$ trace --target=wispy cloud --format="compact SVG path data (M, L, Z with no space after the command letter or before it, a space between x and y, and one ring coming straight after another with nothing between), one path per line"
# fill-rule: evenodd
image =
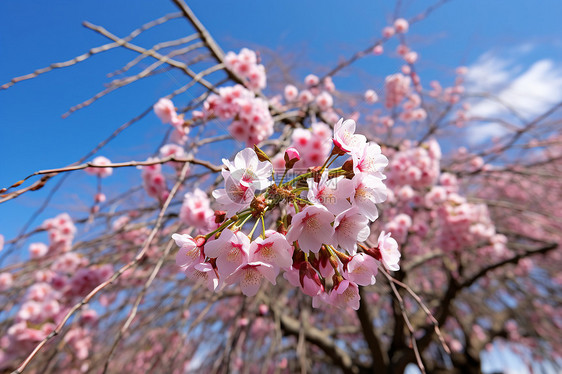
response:
M466 79L468 91L474 93L489 93L495 96L498 100L482 99L475 101L468 114L472 116L510 121L517 125L516 118L503 103L507 104L516 111L519 116L528 120L548 110L553 104L562 101L562 66L556 65L552 59L541 59L531 64L524 65L520 61L527 59L532 47L525 45L501 56L496 53L489 52L481 56L469 69ZM471 144L478 144L495 137L505 134L508 130L499 123L491 121L472 126L468 130L468 137Z

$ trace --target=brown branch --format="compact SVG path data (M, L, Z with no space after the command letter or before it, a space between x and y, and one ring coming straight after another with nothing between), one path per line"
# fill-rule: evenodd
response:
M327 73L322 76L320 80L321 81L327 77L331 77L338 73L341 70L352 64L359 59L372 54L372 51L375 46L382 44L389 40L389 38L380 38L363 50L355 53L350 57L337 65ZM442 0L427 8L425 11L410 19L409 22L412 25L424 19L431 13L444 4L450 0Z
M29 74L22 76L13 78L7 83L0 86L0 90L5 90L17 83L26 80L32 79L40 75L51 71L57 69L71 66L83 61L96 54L107 51L120 46L120 43L113 42L115 43L110 43L91 49L87 52L81 55L77 56L70 60L52 64L47 67L39 69ZM126 37L122 39L128 41L133 39L141 33L157 25L164 23L169 20L182 17L182 13L173 13L157 19L148 23L133 31Z
M410 295L419 305L430 320L434 327L434 330L439 339L441 345L447 354L452 354L449 348L446 344L443 336L440 330L438 321L435 318L429 309L417 294L406 284L396 279L389 275L389 279L394 283L405 289Z
M191 35L175 40L164 42L159 43L153 46L151 50L157 51L163 48L172 47L170 46L175 46L188 43L199 37L196 33ZM123 74L129 70L140 62L148 56L147 54L142 54L137 56L123 67L111 73L107 74L107 77L111 77Z
M193 79L205 87L210 90L215 91L216 89L213 85L204 79L198 78L196 73L190 69L188 65L179 61L169 58L158 53L130 43L114 35L101 26L97 26L88 22L84 22L84 26L91 29L112 40L118 43L122 46L141 54L146 54L158 60L160 60L168 64L181 70Z
M469 287L473 284L478 280L490 272L494 270L502 267L508 264L516 264L522 259L531 256L539 254L543 254L555 249L558 248L558 243L552 242L554 243L547 243L543 246L533 250L526 251L499 262L490 265L482 269L469 278L460 283L459 286L460 289Z
M351 359L347 352L341 348L330 338L328 334L312 326L307 326L303 331L305 339L319 348L346 374L356 374L363 371L367 371L365 367L360 367L358 363ZM272 311L277 318L279 318L281 328L287 336L288 335L298 337L301 330L301 323L297 320L283 312L277 307L270 303Z
M372 366L378 370L384 371L388 364L388 357L384 355L381 343L376 334L376 331L373 325L373 318L365 297L363 287L359 286L360 303L359 308L356 313L361 325L361 331L369 348L373 362Z
M105 165L97 165L90 162L81 165L71 166L55 169L41 170L34 173L17 182L8 188L3 188L0 192L4 192L14 187L17 187L30 178L40 175L45 175L39 181L28 187L18 190L6 195L1 195L0 203L10 200L28 191L33 191L43 187L49 179L61 173L82 170L88 168L113 168L130 167L147 166L167 163L168 162L176 162L193 164L203 166L214 172L220 172L222 167L214 165L206 161L193 158L178 158L172 155L164 158L148 161L134 161L118 163L113 163Z
M393 278L387 272L385 269L379 266L379 273L383 273L387 279L395 297L400 309L403 320L409 332L410 338L411 349L413 350L417 365L420 370L422 374L426 373L424 365L422 361L420 353L415 336L415 331L411 323L407 314L406 308L402 297L396 288L392 280Z

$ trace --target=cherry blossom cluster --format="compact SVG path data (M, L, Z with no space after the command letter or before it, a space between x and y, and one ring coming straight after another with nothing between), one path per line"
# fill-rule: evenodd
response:
M330 76L326 77L321 81L315 74L310 74L305 77L304 82L306 87L299 92L299 89L295 86L290 84L284 87L284 97L286 101L287 107L297 106L302 107L312 105L316 107L323 119L331 123L335 123L339 117L333 109L334 101L332 95L336 88Z
M87 259L69 250L76 230L68 214L64 213L52 218L45 220L41 227L47 230L50 242L49 246L42 243L31 243L30 248L30 256L40 263L39 268L35 273L34 283L27 290L20 302L19 308L15 313L12 326L8 329L7 334L0 339L0 369L12 364L14 359L19 359L22 353L30 351L40 341L50 334L76 301L85 295L113 274L113 265L90 265ZM81 359L87 359L91 346L91 334L89 330L97 320L97 313L91 309L84 309L81 316L65 336L64 340L75 356ZM10 273L1 273L0 278L0 290L5 291L16 286L16 281ZM45 257L45 254L59 254L54 259Z
M412 77L397 73L387 77L385 81L385 108L390 109L395 108L403 102L401 111L400 112L399 117L403 122L408 123L425 119L427 115L426 111L420 107L421 103L421 98L417 93L413 92L411 87L412 81Z
M161 98L153 107L155 113L160 120L165 124L169 124L173 126L174 131L171 137L176 142L180 144L184 144L187 139L187 135L189 131L189 127L185 126L185 122L182 113L179 116L173 103L170 99L166 98Z
M385 107L389 109L393 108L399 105L409 93L411 89L411 78L400 73L391 75L387 76L385 80Z
M135 344L135 350L131 352L119 352L125 357L121 362L123 366L121 370L124 372L148 373L154 371L154 359L158 362L172 362L181 356L185 361L183 370L177 367L173 370L168 371L171 374L181 374L187 372L190 364L190 357L194 357L194 349L191 344L186 344L185 336L181 334L173 329L165 328L156 328L149 331L146 338L146 343L141 345Z
M454 193L450 193L444 203L438 211L438 224L440 228L438 231L439 244L443 251L458 251L464 248L476 245L483 241L496 242L495 250L501 253L505 250L503 236L496 236L496 231L493 223L490 218L486 204L475 204L467 202L466 198Z
M389 164L388 183L389 187L408 185L414 187L428 187L433 185L439 177L440 169L441 150L438 143L433 140L418 147L413 147L409 144L405 144L406 148L394 154Z
M262 64L258 64L258 58L255 52L246 48L242 48L238 55L231 51L226 54L225 61L226 66L240 76L245 79L247 86L253 90L258 91L266 87L266 77L265 68Z
M241 85L231 86L219 88L219 94L212 94L204 101L204 109L202 116L209 119L210 118L217 117L224 120L229 119L233 120L228 127L229 131L234 138L251 146L269 138L273 133L273 128L274 122L269 110L267 101L259 97L256 97L254 93L248 90Z
M182 206L180 212L180 220L186 224L201 230L207 230L212 227L214 220L214 210L211 209L210 205L210 201L207 194L202 190L197 188L192 192L185 193Z
M454 83L454 85L450 87L442 88L441 84L437 81L431 81L430 85L432 89L429 93L429 97L430 96L451 104L456 104L461 99L461 95L464 93L465 89L463 85L464 84L465 76L468 72L467 68L463 66L457 68L455 72L456 76ZM457 113L457 116L463 116L465 113ZM468 106L464 106L463 112L467 110ZM468 103L464 104L468 105Z
M293 131L290 147L295 149L299 152L300 160L295 164L294 168L299 169L304 169L319 165L328 157L332 147L331 129L328 125L322 122L317 122L312 124L309 129L298 128ZM284 160L282 155L277 155L272 161L276 170L283 170L285 166Z
M69 251L71 248L72 242L76 233L76 228L70 216L66 213L62 213L55 217L45 220L42 225L42 228L47 231L49 240L49 247L42 243L35 243L31 244L29 249L31 257L41 257L49 253L51 254L65 252Z
M313 305L317 307L326 304L342 307L349 306L355 309L359 307L358 286L374 285L379 263L390 270L398 270L400 254L397 243L388 232L381 232L376 247L370 248L363 243L371 236L370 225L378 216L377 204L385 201L387 192L382 172L388 162L379 145L368 141L363 135L355 134L356 123L352 120L340 120L335 126L332 141L334 146L330 155L309 171L283 183L286 173L301 159L298 150L289 147L285 155L285 171L279 181L272 180L273 164L262 150L247 148L237 154L233 162L224 159L224 188L215 190L213 194L222 211L215 214L216 229L207 234L194 237L187 234L171 235L180 248L175 261L190 279L201 281L212 291L237 283L245 295L252 296L257 293L264 279L275 286L279 273L291 284L313 298ZM277 229L265 229L269 216L278 217ZM345 166L329 169L330 165L341 156ZM246 222L255 222L249 234L243 232ZM260 234L254 239L254 233L259 226ZM201 191L185 197L190 200ZM206 217L206 205L201 216Z
M476 246L482 254L492 258L500 258L508 253L506 249L506 237L497 233L485 204L470 203L466 198L460 195L458 180L454 174L440 172L441 148L435 140L414 147L409 142L404 143L402 149L392 154L390 158L387 185L389 189L389 201L393 206L385 212L387 218L383 229L391 232L399 243L409 241L411 250L415 253L425 247L420 241L433 236L435 247L447 253L452 253L463 248Z
M166 144L160 148L159 152L161 158L164 158L172 156L176 158L182 158L186 156L186 152L182 146L175 144ZM169 164L178 172L180 171L184 164L179 162L170 162Z
M143 185L148 195L156 199L161 203L165 201L169 194L169 192L164 174L162 172L162 164L155 164L140 167L142 171L141 174L143 181ZM157 159L152 158L148 158L147 161L152 161Z

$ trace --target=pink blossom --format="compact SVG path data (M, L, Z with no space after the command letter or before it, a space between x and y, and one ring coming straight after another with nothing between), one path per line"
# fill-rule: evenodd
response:
M314 97L314 95L308 90L304 90L299 93L298 98L299 103L303 105L307 104L313 101Z
M223 171L222 174L225 179L229 176L235 181L237 181L242 185L248 187L253 187L259 190L267 188L271 184L272 164L266 161L259 161L258 157L254 150L250 148L246 148L236 154L233 163L226 159L222 160L228 171Z
M235 119L228 127L229 131L234 138L249 145L253 145L261 142L273 134L273 120L269 111L268 102L261 98L256 96L250 91L241 85L234 85L236 86L223 87L219 89L219 95L213 94L208 97L204 103L204 117L210 117L214 115L222 119Z
M309 263L304 263L296 267L293 266L283 273L283 276L292 286L301 288L302 291L307 295L313 297L318 295L324 291L323 287L317 272L310 266L305 266ZM303 269L301 277L301 268Z
M307 179L308 187L309 189L307 195L308 200L315 204L321 205L328 209L332 213L336 215L352 207L348 200L354 193L353 183L342 176L334 178L328 179L329 174L326 170L322 175L320 180L317 184L312 177Z
M383 27L382 34L384 38L388 38L392 37L395 33L395 29L394 28L390 26Z
M268 104L266 101L260 98L251 97L246 99L238 99L234 102L237 106L238 114L237 120L232 122L228 129L234 138L245 143L249 146L257 144L270 137L273 133L273 120L269 111Z
M266 87L266 77L264 65L258 63L257 56L255 52L246 48L243 48L237 56L234 52L228 52L225 57L225 62L226 66L237 74L246 79L248 87L256 91Z
M13 278L12 274L7 272L2 272L4 273L0 273L0 291L5 291L11 288L11 287L13 283Z
M376 176L382 179L383 177L381 173L388 164L388 158L381 153L381 149L379 145L373 142L369 142L361 151L352 154L353 162L353 167L354 173L368 173Z
M411 78L400 74L394 74L387 77L385 81L385 106L389 109L399 105L402 100L406 97L410 90Z
M285 237L285 236L273 231L268 231L266 234L266 238L259 237L250 244L249 258L253 261L258 261L272 265L277 274L281 268L289 268L292 264L293 249Z
M369 237L370 231L368 224L369 224L369 219L360 213L358 207L353 207L339 214L334 221L335 239L339 246L347 251L352 255L356 253L357 247L357 242L363 242Z
M333 99L331 95L327 92L325 92L325 91L321 93L316 97L315 101L318 106L322 111L326 111L332 107L333 105Z
M433 186L429 192L425 195L425 202L426 206L431 207L437 204L439 204L443 203L446 199L447 195L447 191L445 187L441 186Z
M276 273L272 265L257 261L246 263L239 266L226 280L229 283L239 282L243 294L247 296L255 296L260 288L261 281L264 277L274 285L276 284Z
M335 306L341 308L348 306L355 310L359 310L360 302L359 290L356 283L344 279L330 292L329 299L330 303Z
M76 272L78 268L83 266L83 261L76 253L70 252L64 254L56 259L51 266L51 270L65 274L70 274Z
M42 311L40 303L33 301L28 301L21 305L16 317L20 320L36 322L38 321Z
M187 234L176 234L178 233L172 235L172 238L180 248L176 256L176 264L184 269L191 266L204 260L204 258L201 252L201 248L191 236Z
M189 192L185 194L182 206L180 210L180 219L189 226L193 226L200 229L204 229L208 228L214 216L214 212L210 207L210 202L206 193L197 187L193 192Z
M215 240L207 242L204 248L206 256L217 259L216 263L220 277L226 277L230 275L242 264L248 262L248 253L250 249L250 240L245 234L240 231L234 233L226 228L221 234L219 238Z
M166 124L172 124L177 122L178 118L175 107L172 101L166 98L160 98L153 108L155 113L162 122Z
M102 203L106 201L106 195L102 193L96 193L94 197L94 201L97 203Z
M271 185L272 164L266 161L260 162L254 150L250 148L246 148L236 155L233 164L229 160L223 159L223 163L227 166L228 170L223 170L222 175L225 180L225 189L221 189L213 191L213 196L217 201L227 211L227 215L231 216L240 210L249 206L254 196L254 192L265 188Z
M314 205L308 206L302 211L294 216L289 230L286 237L290 244L298 240L300 248L306 253L311 252L318 253L323 244L334 244L334 228L330 225L334 220L334 215L325 208L321 206Z
M391 237L391 233L386 233L382 231L379 236L378 241L378 247L380 251L383 265L389 270L396 271L400 269L398 263L400 259L401 255L398 249L398 243Z
M284 89L284 95L285 99L289 102L292 102L296 100L298 95L298 88L293 85L286 85Z
M330 127L324 123L318 122L312 124L311 129L295 129L292 135L292 140L291 147L295 148L300 152L301 160L295 164L295 167L305 168L319 165L327 158L332 147L332 141L331 137L332 133Z
M365 286L375 284L376 280L376 276L378 272L378 261L372 257L363 253L360 253L353 256L351 260L347 265L347 279L360 285Z
M188 276L187 277L194 281L203 283L210 291L216 290L219 284L219 280L217 275L211 264L204 262L200 262L195 264L184 269L184 273Z
M376 204L385 201L387 195L386 188L381 179L369 174L363 173L358 173L353 177L352 181L354 184L355 193L352 195L351 200L352 204L357 207L362 214L372 221L374 221L378 216L378 212Z
M404 55L410 51L410 49L407 45L403 44L400 44L396 49L397 54L403 57ZM407 67L406 73L403 73L409 75L411 71L409 67Z
M323 84L326 91L331 93L335 92L336 87L331 77L329 76L325 78L324 77Z
M365 101L369 104L373 104L377 102L378 100L378 96L374 90L370 89L365 92L364 97Z
M101 178L103 178L107 177L111 175L113 171L112 168L108 167L89 167L85 169L86 173L97 176ZM92 166L93 165L97 165L102 166L111 164L110 160L103 156L99 156L95 158L91 161Z
M225 180L225 189L220 189L213 191L212 195L220 206L226 211L228 217L230 217L242 210L248 208L255 195L255 188L251 186L249 187L242 184L229 175Z
M160 164L155 164L141 167L142 170L141 175L144 183L144 187L146 191L149 196L157 199L161 202L165 201L168 196L168 191L165 178L162 173ZM150 162L158 159L152 158L148 158L147 161Z
M394 120L389 116L384 116L380 118L380 120L381 124L388 128L393 126L394 124Z
M312 87L310 86L315 86L319 84L319 79L316 75L310 74L305 77L304 81L307 86Z
M97 312L93 309L86 309L84 310L83 310L80 316L80 320L82 324L89 325L93 325L97 322L99 317Z
M418 54L416 52L412 51L409 52L404 55L404 57L405 61L409 64L413 64L417 62L418 58Z
M163 146L162 146L159 151L161 159L162 158L164 158L172 156L179 159L183 158L185 156L185 152L184 148L178 145L174 144L167 144ZM180 162L171 162L170 164L175 168L179 170L184 164Z
M376 55L381 55L384 51L384 49L382 45L381 44L377 44L373 49L373 54Z
M395 20L394 25L394 29L395 29L397 33L405 33L408 31L409 25L408 21L402 18L399 18Z
M43 243L31 243L29 247L30 256L34 259L42 257L46 255L48 251L48 247Z
M335 145L337 146L345 152L353 154L361 152L365 146L366 142L367 142L365 136L359 134L355 134L356 124L354 120L350 119L344 121L341 118L334 127L334 136L333 140Z

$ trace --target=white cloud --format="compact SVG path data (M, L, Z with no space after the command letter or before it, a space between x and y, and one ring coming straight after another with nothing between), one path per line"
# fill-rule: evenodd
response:
M501 102L508 104L511 108L515 109L520 117L529 120L548 110L553 104L562 101L562 66L558 66L550 59L542 59L537 61L530 66L523 67L519 62L530 50L528 46L523 46L501 57L491 51L483 55L470 67L466 79L468 92L475 93L491 93L499 100L479 99L473 103L468 115L486 118L501 119L519 126L520 123ZM476 125L472 125L468 130L468 138L471 144L479 144L493 137L504 135L508 131L504 126L496 122L491 121Z

